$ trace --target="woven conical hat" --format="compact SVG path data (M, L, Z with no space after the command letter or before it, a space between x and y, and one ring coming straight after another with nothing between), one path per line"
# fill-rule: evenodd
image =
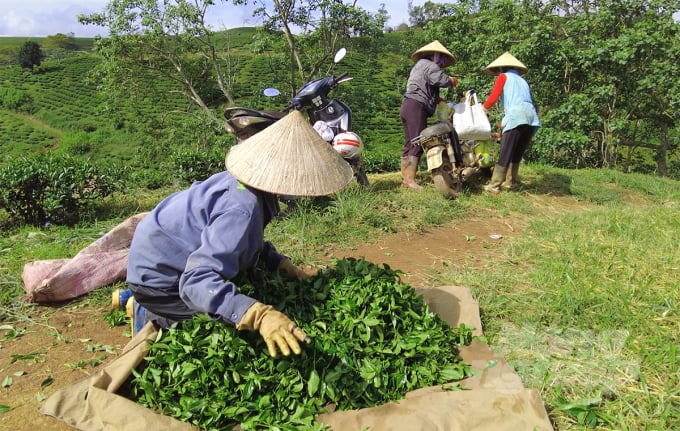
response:
M509 52L505 52L495 60L483 69L484 73L491 75L498 75L498 68L503 67L510 67L516 70L521 74L527 73L528 69L524 64L511 54Z
M319 135L297 110L293 110L290 114L243 142L232 147L227 155L225 162L227 170L241 182L254 188L275 194L299 196L317 196L328 195L341 190L352 180L353 172L348 163L327 143Z
M443 67L447 67L451 65L455 62L455 56L443 45L437 40L436 40L422 47L415 51L412 55L412 60L417 61L427 55L434 53L439 53L444 55L447 60Z

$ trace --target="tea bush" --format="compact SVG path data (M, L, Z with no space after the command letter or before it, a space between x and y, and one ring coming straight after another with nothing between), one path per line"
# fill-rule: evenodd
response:
M331 402L340 410L369 407L400 399L408 392L417 388L458 381L471 374L471 368L458 357L458 347L471 341L470 327L452 328L428 308L423 299L412 287L400 281L398 271L360 259L347 258L336 262L335 268L325 271L306 281L286 281L281 276L256 269L239 276L238 283L242 292L274 306L295 320L313 340L298 357L272 359L266 352L265 343L256 331L241 331L206 316L197 317L163 333L152 346L142 371L133 370L132 395L140 404L193 424L207 431L232 429L238 423L243 430L266 429L320 430L324 427L313 420Z
M91 209L100 200L122 188L126 171L119 167L110 165L102 167L95 166L84 160L66 155L52 155L38 154L7 161L0 170L0 208L5 209L15 222L36 225L44 225L48 223L64 225L74 225L80 221L82 214Z
M174 179L166 170L162 168L150 168L134 170L130 173L130 183L139 188L151 190L156 190L169 185L173 184Z
M224 161L225 159L225 152L218 148L212 148L207 150L196 148L179 148L171 155L170 160L175 177L183 184L189 184L195 181L203 180L216 173L225 169Z
M364 153L364 159L367 171L373 173L394 172L400 170L400 152L390 151L379 151L367 152Z
M0 87L0 107L17 112L21 112L32 113L33 109L33 97L29 94L23 91L14 88Z
M80 131L81 132L69 133L65 134L60 140L60 146L63 147L66 152L72 155L84 155L88 153L92 150L92 147L89 136L86 132Z

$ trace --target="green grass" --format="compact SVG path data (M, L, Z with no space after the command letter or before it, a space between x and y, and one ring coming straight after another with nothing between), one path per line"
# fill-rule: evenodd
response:
M680 363L677 350L680 321L680 279L677 275L680 268L680 189L678 182L657 177L602 170L569 171L541 166L523 166L521 191L493 197L479 192L479 184L472 183L456 202L444 201L431 186L416 194L399 187L399 174L372 175L373 189L368 192L354 185L332 198L305 199L289 218L270 224L265 235L297 262L317 264L327 260L329 250L378 240L381 236L397 232L416 232L425 228L490 213L514 219L531 220L521 236L505 244L505 254L481 268L432 272L428 285L458 284L469 286L480 303L485 332L493 347L507 358L527 386L538 388L558 430L594 429L585 423L595 421L599 430L680 430ZM2 290L0 316L34 313L33 307L16 300L22 293L21 270L27 261L71 256L126 217L151 208L172 189L122 195L101 209L101 222L70 228L23 228L6 232L0 240ZM108 301L109 287L92 296L93 303Z
M680 240L680 190L677 182L641 175L624 175L610 171L565 171L540 168L530 172L529 178L548 178L560 193L568 191L584 205L554 213L536 204L533 190L545 187L530 183L521 196L505 194L497 201L496 213L503 214L525 213L533 220L522 238L508 247L506 255L479 271L442 273L434 276L440 283L469 285L482 306L484 326L493 346L507 357L527 386L539 388L558 429L590 429L588 419L598 422L597 429L638 429L661 430L680 429L680 370L677 351L680 322L680 283L677 274L680 267L680 252L677 245ZM517 200L523 204L523 209L516 207Z

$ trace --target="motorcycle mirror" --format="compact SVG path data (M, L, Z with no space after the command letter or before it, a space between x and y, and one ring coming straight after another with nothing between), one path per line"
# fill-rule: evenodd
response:
M334 59L334 63L339 63L345 56L347 52L346 48L342 47L344 48L340 48L336 53Z
M265 96L269 97L273 97L278 96L281 94L279 90L275 88L271 87L270 88L266 88L263 92Z

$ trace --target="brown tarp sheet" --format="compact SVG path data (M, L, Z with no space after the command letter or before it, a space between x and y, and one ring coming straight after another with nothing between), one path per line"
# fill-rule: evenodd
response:
M501 356L494 353L486 344L476 341L461 351L462 358L480 372L476 375L460 382L461 389L452 391L438 386L425 388L410 392L400 401L366 409L327 413L319 416L318 420L336 431L382 430L435 431L482 431L516 431L520 430L545 431L553 430L539 393L535 390L524 388L520 378ZM166 416L159 415L116 393L131 373L143 360L150 344L146 341L155 339L157 332L152 325L148 325L125 346L123 354L111 362L99 373L60 389L47 399L41 408L41 413L55 417L82 431L173 431L196 430L196 428ZM467 288L458 286L445 286L431 289L417 289L425 298L430 308L455 328L461 323L476 327L475 335L482 335L479 308Z

